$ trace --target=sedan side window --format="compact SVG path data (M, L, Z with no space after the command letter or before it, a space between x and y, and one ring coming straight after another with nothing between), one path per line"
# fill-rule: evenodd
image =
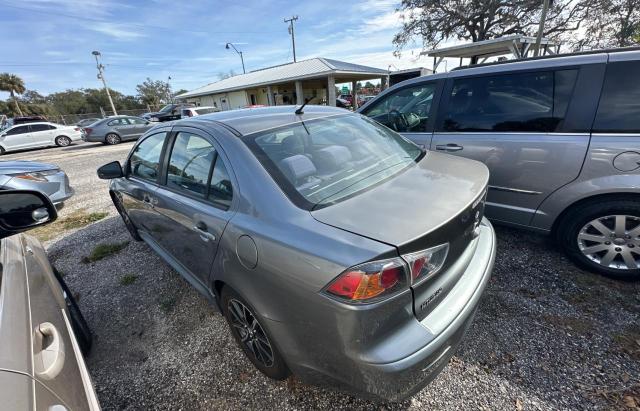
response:
M205 139L197 135L186 132L180 132L176 137L171 153L167 173L167 187L186 191L201 198L205 198L207 194L207 186L209 179L209 174L216 152L213 146Z
M399 132L426 132L429 115L433 101L435 89L435 83L427 83L401 89L384 97L378 102L373 104L364 114L372 118L382 124Z
M131 124L140 125L146 125L147 123L145 120L136 118L130 118L128 119Z
M28 133L29 131L29 127L27 126L19 126L21 127L16 127L8 131L7 132L5 135L14 135Z
M166 135L166 132L154 134L144 139L134 150L130 158L130 170L132 175L142 179L155 182L157 179L159 168L160 158Z
M126 125L129 123L125 121L127 120L121 119L116 119L111 121L106 125L111 126L117 126Z
M44 124L32 124L31 126L30 124L31 132L49 131L48 130L50 129L48 125Z
M214 167L209 190L209 199L226 210L231 206L233 191L232 185L225 164L218 154Z

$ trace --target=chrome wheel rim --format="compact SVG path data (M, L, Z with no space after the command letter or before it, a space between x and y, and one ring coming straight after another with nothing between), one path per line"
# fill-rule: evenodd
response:
M117 144L118 142L118 138L116 135L110 134L106 137L108 143L111 144Z
M230 299L227 307L230 314L231 325L240 337L241 342L257 361L266 367L272 367L274 363L274 358L273 351L267 336L257 319L247 306L238 300L234 299Z
M621 270L636 270L640 268L640 217L625 215L611 215L597 218L585 224L579 232L577 240L579 249L586 258L604 267Z

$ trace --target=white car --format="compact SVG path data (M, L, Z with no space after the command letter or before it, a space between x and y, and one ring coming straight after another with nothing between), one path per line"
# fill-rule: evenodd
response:
M192 117L212 113L220 111L217 107L209 106L200 106L196 107L186 107L181 110L181 118Z
M55 145L62 147L68 146L74 141L81 140L82 133L80 127L62 125L46 122L35 122L24 124L16 125L0 131L0 154L10 151L17 150Z

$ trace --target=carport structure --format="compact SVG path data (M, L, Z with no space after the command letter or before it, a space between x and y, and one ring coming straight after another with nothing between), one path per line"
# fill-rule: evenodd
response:
M223 110L238 108L253 105L264 105L303 104L306 99L313 99L312 104L319 104L323 102L328 105L335 106L336 102L335 84L351 83L351 90L355 93L357 81L375 80L380 79L384 86L387 82L388 71L381 69L325 58L312 58L310 59L257 70L218 81L177 96L180 100L203 106L215 106ZM353 96L354 108L357 108L357 99Z
M460 58L460 65L462 65L464 58L469 58L472 64L481 63L485 62L488 58L509 55L516 59L526 58L535 47L536 39L537 38L523 35L513 35L482 41L426 51L422 52L421 55L426 55L434 58L433 69L435 71L444 58ZM543 38L540 44L540 55L558 54L560 45L549 39Z

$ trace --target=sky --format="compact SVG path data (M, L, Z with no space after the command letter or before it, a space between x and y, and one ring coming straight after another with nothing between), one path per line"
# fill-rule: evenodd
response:
M401 58L394 57L392 40L401 25L397 9L399 1L383 0L342 1L338 0L295 1L267 0L204 1L194 0L129 0L0 0L0 37L3 51L0 57L0 72L16 73L24 80L27 88L45 94L70 89L101 87L92 50L100 51L109 87L126 94L135 94L135 86L149 77L155 80L167 80L170 75L172 89L192 89L216 81L221 73L242 73L240 58L234 51L225 49L225 44L232 41L243 53L247 71L289 62L293 60L291 40L284 17L299 16L295 24L296 55L298 60L316 57L325 57L386 69L392 64L391 70L422 66L431 68L431 58L419 56L420 44L414 44L405 49ZM0 98L6 99L8 95L0 93Z

